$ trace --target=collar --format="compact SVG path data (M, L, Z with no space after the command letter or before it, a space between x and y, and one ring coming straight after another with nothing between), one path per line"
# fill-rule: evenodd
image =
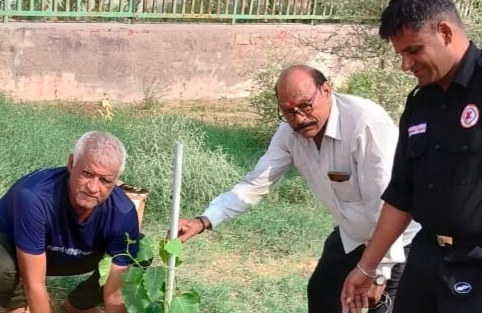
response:
M336 139L341 140L340 116L339 110L337 104L337 99L334 92L333 94L332 92L331 101L331 107L327 122L326 123L326 127L324 136L327 136Z
M480 65L479 61L480 57L480 51L475 44L471 40L469 47L463 57L454 75L452 82L453 83L460 85L465 88L468 88L469 83L477 65Z

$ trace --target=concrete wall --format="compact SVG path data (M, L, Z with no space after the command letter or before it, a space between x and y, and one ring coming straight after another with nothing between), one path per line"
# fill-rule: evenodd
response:
M316 66L338 83L351 68L336 61L311 46L321 44L330 36L343 34L340 25L321 25L317 26L285 24L267 25L172 24L137 24L131 25L112 23L95 24L85 23L11 23L0 26L0 89L21 100L64 100L99 101L105 94L117 102L138 102L149 96L168 99L234 98L247 96L253 72L265 66L275 58L281 58L287 63L305 62Z

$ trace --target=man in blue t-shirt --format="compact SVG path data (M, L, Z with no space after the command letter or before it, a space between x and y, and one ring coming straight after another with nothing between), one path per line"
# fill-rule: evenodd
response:
M121 291L121 276L131 261L129 257L116 255L125 254L127 246L126 234L137 243L129 246L129 251L134 257L138 251L139 223L135 206L121 188L115 186L115 182L122 173L125 167L126 153L124 146L117 138L107 132L87 132L79 139L68 159L68 167L37 170L18 180L0 200L0 307L6 308L8 313L22 313L27 311L27 306L31 313L43 313L52 312L45 282L46 276L76 275L95 271L92 275L73 290L64 303L64 308L69 312L97 313L102 311L96 306L102 303L106 312L125 312ZM104 286L100 287L97 266L105 253L114 257L108 278Z

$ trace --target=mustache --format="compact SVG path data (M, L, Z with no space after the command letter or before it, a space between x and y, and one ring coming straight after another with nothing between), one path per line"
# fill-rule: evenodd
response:
M294 128L292 129L296 132L298 132L304 129L313 125L316 125L317 121L316 120L312 120L298 125Z

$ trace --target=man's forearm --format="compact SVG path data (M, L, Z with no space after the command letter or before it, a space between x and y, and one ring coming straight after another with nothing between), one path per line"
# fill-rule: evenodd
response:
M395 241L390 247L377 267L376 274L385 276L387 279L391 278L391 270L396 264L405 262L406 258L403 243L403 236L399 236Z
M368 270L373 270L376 268L392 245L400 236L409 224L412 218L410 214L406 212L397 209L390 204L384 203L380 217L373 235L366 248L360 261L361 265Z
M121 289L122 282L121 275L127 268L127 266L120 266L112 264L109 275L103 289L104 305L105 313L125 313L126 309L123 301Z
M41 313L52 312L49 299L49 295L46 288L45 284L37 284L30 286L28 284L24 284L24 289L29 309L31 313Z

